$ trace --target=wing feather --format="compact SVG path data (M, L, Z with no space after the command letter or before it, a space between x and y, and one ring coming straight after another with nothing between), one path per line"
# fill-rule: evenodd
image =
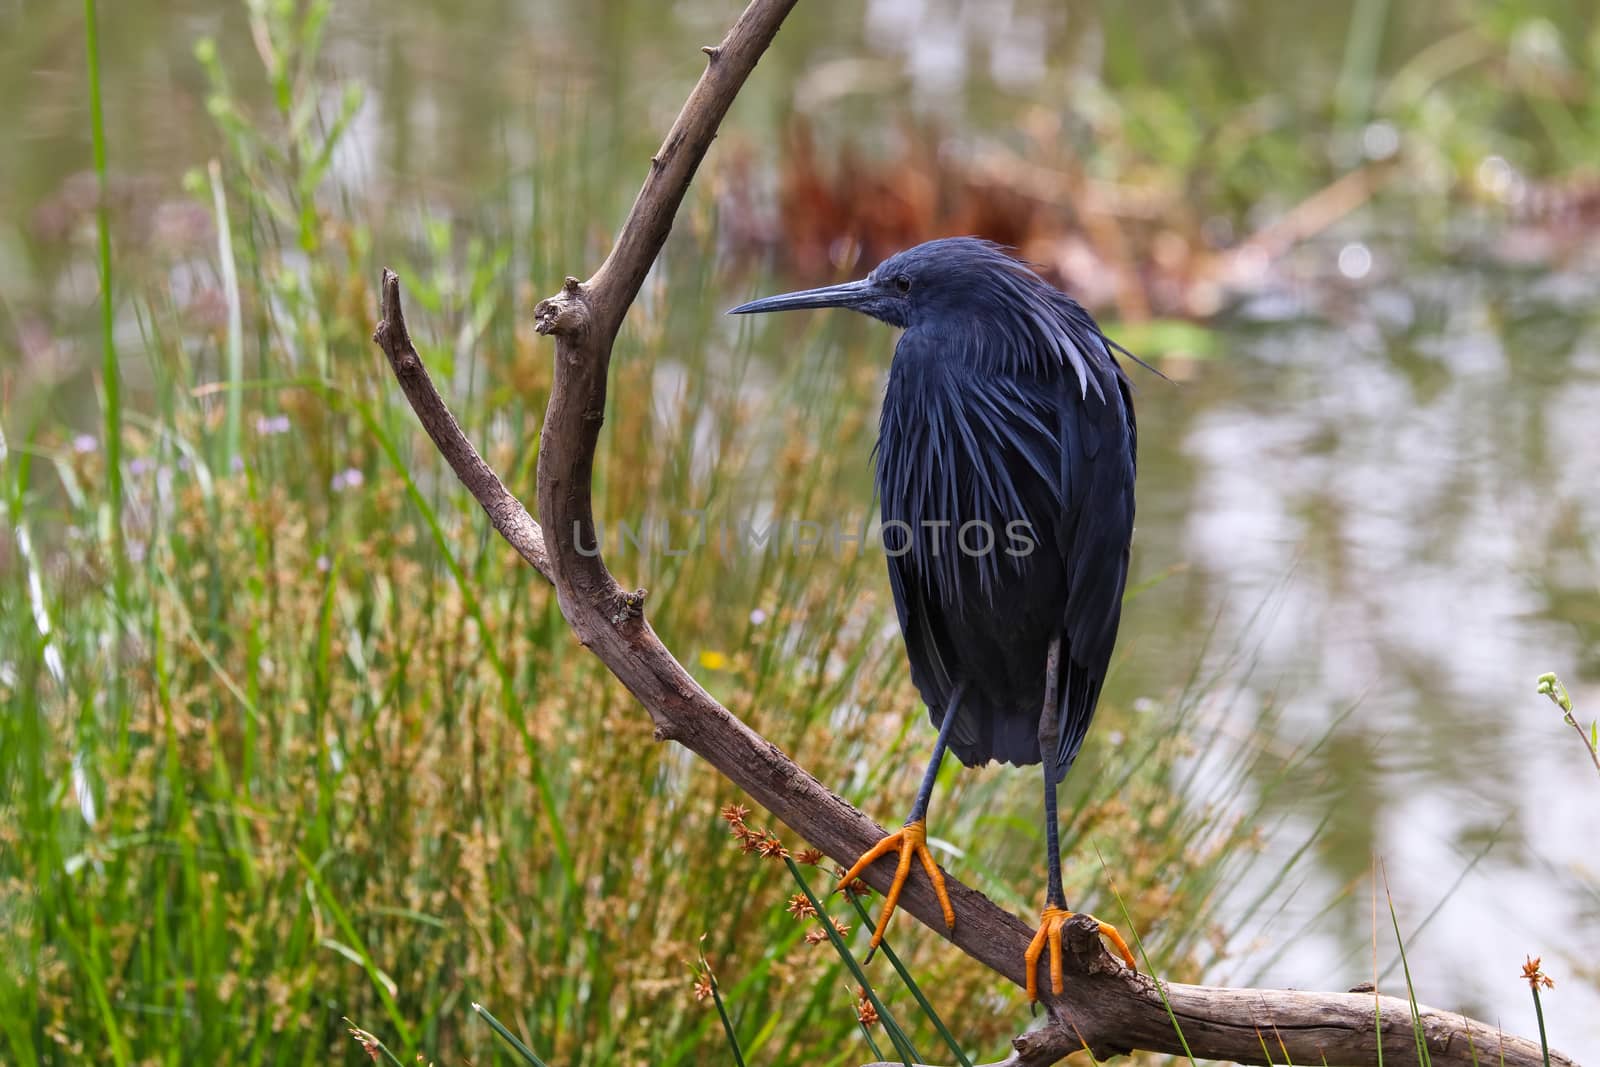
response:
M1130 544L1134 518L1133 486L1136 470L1136 431L1128 382L1119 374L1106 391L1110 403L1097 403L1091 395L1081 406L1063 407L1062 470L1072 470L1074 454L1081 459L1082 476L1069 475L1073 492L1064 511L1062 552L1069 574L1067 601L1063 617L1063 677L1060 682L1062 726L1057 761L1058 774L1064 777L1082 746L1106 677L1117 632L1130 559ZM1103 459L1096 460L1096 453L1106 440L1116 440L1121 447L1107 450Z
M1038 762L1037 723L1044 685L1042 649L1054 631L1063 639L1058 774L1066 773L1082 744L1108 669L1126 579L1133 514L1133 417L1128 384L1097 333L1080 337L1068 312L1062 309L1051 332L1036 322L1023 340L1048 357L1025 366L1010 362L978 367L948 354L962 340L912 328L902 335L892 368L880 428L876 476L882 523L905 522L913 534L907 552L888 551L889 577L914 681L938 726L958 686L965 690L951 736L953 750L969 765L996 759L1017 763ZM975 558L957 551L960 525L971 520L986 522L998 537L1016 517L1027 517L1037 547L1033 556L1017 560L997 551ZM930 537L919 525L926 518L951 525Z

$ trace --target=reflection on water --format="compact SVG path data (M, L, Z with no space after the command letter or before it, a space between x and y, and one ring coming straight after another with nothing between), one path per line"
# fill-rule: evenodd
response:
M1592 253L1562 269L1487 267L1499 237L1451 228L1429 237L1393 207L1355 216L1293 257L1278 286L1258 293L1218 323L1217 358L1190 367L1181 386L1140 377L1142 455L1137 581L1187 566L1131 604L1113 700L1169 693L1189 672L1215 619L1214 645L1256 651L1236 709L1241 744L1308 745L1353 706L1311 766L1274 851L1287 857L1327 815L1315 852L1320 878L1299 887L1277 925L1279 936L1311 929L1262 975L1250 975L1251 948L1229 976L1336 989L1371 977L1372 857L1379 857L1406 933L1419 997L1533 1032L1528 994L1515 979L1524 954L1542 955L1553 974L1576 974L1600 954L1593 771L1533 684L1540 671L1560 670L1580 708L1600 713L1600 423L1600 267ZM680 58L721 31L721 5L679 5L664 20L654 4L475 5L469 13L421 0L401 8L355 3L337 9L326 59L334 74L364 83L369 100L336 167L354 196L384 196L413 227L412 204L471 220L476 197L524 175L546 147L551 122L580 122L590 172L615 179L561 190L581 246L587 218L619 218L656 136L697 70ZM1137 25L1147 70L1228 55L1264 84L1332 85L1349 10L1245 2L1211 5L1203 16L1149 1L1080 17L1054 3L873 0L862 15L852 5L804 4L740 102L723 142L770 162L791 86L826 68L830 91L807 95L815 119L870 139L909 112L936 115L943 125L1001 123L1043 98L1093 105L1080 71L1128 62L1128 26ZM0 49L0 137L0 281L7 313L0 357L16 391L70 422L88 412L95 282L85 251L92 191L78 176L89 160L74 12L54 6L9 18ZM123 271L169 271L174 300L206 312L204 283L170 264L209 254L209 220L178 192L181 173L218 152L191 43L212 34L243 82L257 69L242 12L205 3L107 5L113 193ZM1600 1006L1592 971L1551 994L1551 1042L1580 1058L1600 1054ZM1274 737L1257 737L1253 708L1279 706ZM705 298L730 305L747 292L729 282ZM1423 18L1397 32L1428 40ZM1379 942L1389 924L1380 889ZM130 319L127 350L142 343Z
M1579 322L1600 297L1600 274L1551 294L1513 276L1419 265L1397 250L1364 290L1347 294L1345 309L1297 323L1229 325L1227 382L1208 380L1158 404L1192 409L1180 446L1190 463L1186 513L1168 551L1193 563L1227 629L1242 630L1260 651L1253 682L1284 697L1281 743L1314 741L1341 709L1352 706L1302 804L1306 828L1333 808L1333 821L1318 848L1329 886L1301 891L1295 910L1316 912L1333 886L1358 885L1325 927L1328 943L1288 957L1273 978L1307 985L1370 963L1350 951L1371 936L1371 903L1363 877L1374 854L1382 861L1405 931L1449 898L1408 949L1420 996L1515 1022L1520 1004L1506 983L1528 952L1570 956L1574 966L1600 948L1593 880L1595 784L1580 750L1532 687L1536 674L1554 664L1571 673L1589 658L1600 580L1591 546L1600 522L1594 465L1600 430L1577 414L1600 402L1600 342L1593 333L1556 326L1535 344L1506 323ZM1600 1018L1600 1001L1574 981L1570 995L1584 1007L1568 1018ZM1592 705L1598 694L1589 675L1582 700ZM1579 1027L1577 1049L1598 1036ZM1161 418L1147 401L1144 425Z

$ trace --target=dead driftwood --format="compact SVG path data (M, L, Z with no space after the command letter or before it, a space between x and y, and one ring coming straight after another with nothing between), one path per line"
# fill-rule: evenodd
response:
M536 329L555 339L555 374L537 462L537 523L467 440L433 385L404 325L397 275L383 272L381 318L374 336L427 433L505 540L554 586L562 612L578 637L638 699L654 721L656 739L678 742L700 756L800 836L836 860L847 864L883 835L883 828L835 794L708 695L659 640L644 615L646 592L621 588L594 547L591 480L614 337L667 236L686 190L724 115L796 0L753 0L718 46L706 47L707 66L658 152L608 258L586 282L573 277L536 308ZM1161 984L1112 960L1088 923L1069 928L1065 995L1047 998L1048 1022L1016 1038L1008 1064L1045 1065L1087 1048L1097 1058L1137 1049L1246 1063L1418 1064L1418 1047L1408 1002L1371 993L1328 993ZM1032 926L947 874L958 924L949 932L927 880L913 880L900 905L974 959L1020 987ZM1497 1062L1514 1067L1534 1067L1542 1062L1539 1045L1454 1013L1422 1008L1420 1022L1432 1064L1441 1067ZM888 865L878 865L864 879L880 892L888 886ZM1551 1063L1572 1066L1572 1060L1552 1053Z

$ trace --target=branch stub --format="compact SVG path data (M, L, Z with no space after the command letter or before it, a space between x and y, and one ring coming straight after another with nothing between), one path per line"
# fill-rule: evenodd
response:
M553 335L569 338L576 338L586 333L590 319L590 312L580 283L576 278L568 277L563 286L562 291L553 296L540 301L534 312L536 332L542 335Z

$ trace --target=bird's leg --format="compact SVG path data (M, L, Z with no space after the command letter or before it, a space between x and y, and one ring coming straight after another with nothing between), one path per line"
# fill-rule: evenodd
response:
M1067 909L1062 879L1057 809L1060 725L1058 684L1060 660L1060 640L1053 638L1047 655L1045 697L1040 719L1039 738L1044 778L1044 801L1047 848L1047 899L1039 928L1026 951L1027 990L1030 1002L1038 1001L1037 982L1038 961L1047 946L1049 950L1052 993L1059 996L1065 991L1062 946L1062 929L1075 914ZM1119 953L1130 969L1137 969L1133 955L1116 928L1095 918L1101 933Z
M1047 651L1044 701L1041 710L1038 735L1044 779L1044 803L1047 843L1047 907L1066 909L1060 862L1057 811L1057 765L1059 756L1060 724L1060 639L1058 635L1053 637Z
M901 829L888 834L862 855L841 878L840 889L844 888L879 858L891 852L899 853L895 874L871 940L869 954L879 946L904 886L910 875L913 856L918 859L930 878L941 905L947 927L953 929L955 916L942 874L936 865L927 846L925 819L939 768L947 746L949 733L958 713L963 689L958 687L946 710L934 749L909 817Z

